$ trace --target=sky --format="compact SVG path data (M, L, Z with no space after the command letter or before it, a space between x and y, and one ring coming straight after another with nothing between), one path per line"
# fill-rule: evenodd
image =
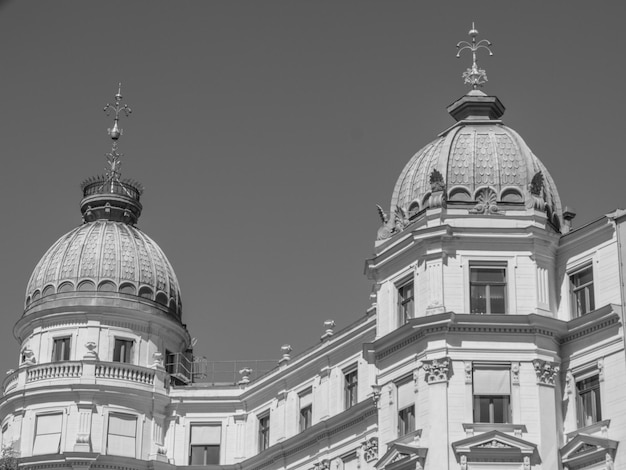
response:
M481 36L493 42L493 57L479 56L479 65L487 71L486 94L497 95L507 108L503 122L519 132L554 177L563 203L577 210L576 227L626 205L624 188L623 111L625 107L624 2L552 1L517 2L321 0L174 2L160 1L0 1L0 162L0 192L5 214L0 237L0 290L4 328L0 329L0 371L17 367L19 348L10 328L22 315L25 288L34 266L56 239L80 224L80 182L103 171L110 142L106 132L112 121L101 111L122 81L124 99L134 111L122 124L123 176L140 180L146 188L138 227L158 243L174 267L182 290L184 322L197 342L195 353L210 360L279 359L282 344L290 344L296 353L318 343L326 319L334 319L339 330L362 317L370 304L371 283L363 274L365 260L372 256L379 222L375 204L388 208L394 183L410 157L454 122L444 109L467 91L460 74L471 64L468 56L456 57L456 42L466 39L473 20Z

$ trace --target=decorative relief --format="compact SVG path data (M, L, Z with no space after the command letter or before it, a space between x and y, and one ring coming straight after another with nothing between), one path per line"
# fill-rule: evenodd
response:
M96 360L98 359L98 355L96 351L97 345L94 341L90 341L86 343L85 342L85 347L88 351L84 354L83 359L88 360Z
M569 369L566 373L565 391L565 395L571 395L574 393L575 387L575 378L572 371Z
M327 458L316 463L312 468L312 470L330 470L330 462Z
M494 448L498 449L513 448L513 447L495 439L477 446L475 447L480 448Z
M520 363L516 362L511 364L511 372L512 384L514 385L518 385L520 384L519 380L520 368Z
M482 188L478 193L477 198L477 203L475 207L468 211L473 214L489 215L498 214L504 214L497 205L497 197L495 192L490 188Z
M472 363L471 361L467 361L466 360L464 369L465 371L465 383L468 384L472 384L473 378L473 368Z
M465 455L461 455L460 460L460 466L461 470L467 470L467 456Z
M451 372L450 368L451 364L448 356L443 358L423 361L423 367L426 373L425 378L428 384L447 382Z
M399 232L403 231L405 227L409 224L409 220L404 210L400 207L396 206L395 210L391 217L387 215L381 207L377 205L379 215L383 224L383 226L379 228L377 235L377 240L384 240Z
M22 364L27 365L33 365L37 363L37 361L34 352L27 345L22 351Z
M362 444L363 457L366 462L370 462L377 459L378 453L378 439L375 437L373 437L368 440Z
M554 386L560 369L559 365L555 362L551 362L538 359L534 359L533 363L537 377L537 383L544 385Z
M598 377L600 382L604 381L604 358L600 358L597 362L598 373Z

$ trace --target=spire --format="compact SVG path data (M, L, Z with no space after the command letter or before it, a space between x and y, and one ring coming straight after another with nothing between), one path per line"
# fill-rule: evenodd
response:
M109 116L114 115L113 127L108 129L108 133L112 141L112 150L106 156L108 164L105 175L90 178L82 183L83 197L81 204L81 211L86 222L98 219L104 219L120 221L132 224L136 222L141 212L142 207L139 201L143 188L139 183L129 180L122 180L120 170L122 153L118 153L118 141L123 132L119 125L121 115L129 116L132 111L128 104L122 104L121 83L119 83L114 104L107 103L103 110Z
M457 45L458 51L455 57L459 58L462 51L467 50L471 51L472 55L472 66L465 71L462 75L465 83L470 85L474 91L476 90L488 81L486 71L478 68L477 57L477 51L480 49L486 49L491 57L493 54L490 48L491 44L489 40L483 39L477 42L475 41L478 34L473 21L472 27L468 34L472 38L471 43L464 41L460 41Z

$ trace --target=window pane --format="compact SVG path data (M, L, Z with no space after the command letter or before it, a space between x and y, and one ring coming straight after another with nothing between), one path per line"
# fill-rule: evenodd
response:
M471 268L471 282L490 283L505 283L505 268Z
M470 304L471 313L487 313L486 292L486 286L478 286L472 285L470 289Z
M581 286L585 284L589 283L593 281L593 273L592 268L588 268L583 271L579 272L572 276L572 279L575 286Z
M505 313L505 285L491 285L490 288L490 309L489 313L501 314Z

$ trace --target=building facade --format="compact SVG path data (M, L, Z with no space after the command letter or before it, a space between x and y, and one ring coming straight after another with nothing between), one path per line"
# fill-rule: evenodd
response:
M625 211L616 211L573 230L573 212L563 206L550 173L516 132L502 123L503 104L477 89L485 77L475 60L464 76L473 89L447 108L455 123L412 157L398 178L388 212L378 208L382 223L377 235L374 256L366 261L365 274L373 281L372 306L351 325L337 332L330 320L319 344L292 358L288 346L275 368L256 377L245 366L232 384L198 382L189 334L183 323L179 284L169 261L155 242L134 226L141 213L141 184L120 178L117 145L120 119L128 110L119 91L110 110L115 114L108 174L83 182L82 224L55 242L34 269L26 291L25 310L13 329L20 344L19 367L4 379L0 413L3 446L19 452L21 466L31 469L69 468L162 469L200 465L252 470L626 469L626 401L626 357L623 332ZM474 53L480 46L473 28L468 48Z

